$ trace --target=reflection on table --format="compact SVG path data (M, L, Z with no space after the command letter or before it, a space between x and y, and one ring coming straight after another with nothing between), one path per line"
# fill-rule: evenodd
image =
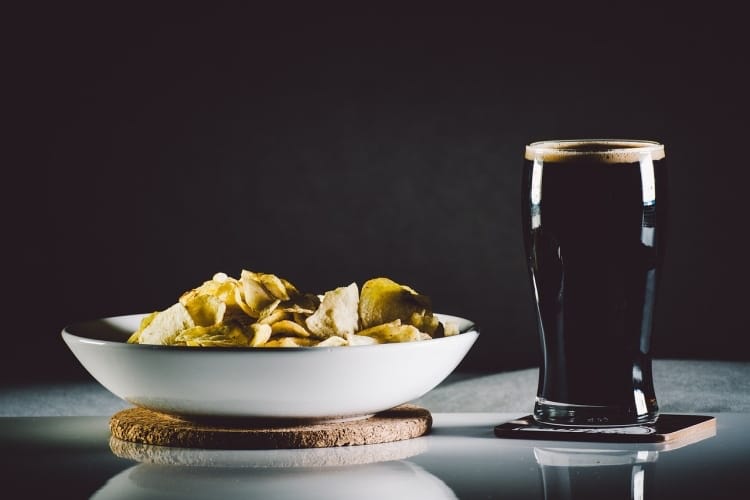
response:
M511 414L466 413L458 414L434 414L434 427L428 436L393 443L321 449L233 451L168 448L113 441L106 417L0 418L0 465L4 489L26 498L274 498L377 498L385 500L435 498L487 499L596 498L736 498L734 492L750 490L750 432L750 414L719 414L714 435L694 436L694 441L658 445L610 444L528 439L502 439L493 435L493 426L519 417Z
M98 500L152 498L156 494L160 498L191 499L220 497L224 499L247 498L297 499L301 498L340 499L379 499L408 498L453 499L457 498L453 492L442 480L406 459L426 450L426 441L418 439L374 445L332 448L261 450L202 450L164 447L131 443L112 438L109 446L117 456L140 462L110 479L92 498Z
M580 499L597 498L642 500L646 498L654 498L655 466L660 454L688 446L716 435L715 427L711 427L667 443L643 444L626 444L612 445L600 444L595 448L565 447L563 442L562 446L534 447L534 455L540 468L545 499Z
M545 499L624 498L641 500L646 498L646 485L651 485L653 481L653 464L658 458L658 451L640 451L604 450L598 451L546 448L535 448L534 453L541 471Z

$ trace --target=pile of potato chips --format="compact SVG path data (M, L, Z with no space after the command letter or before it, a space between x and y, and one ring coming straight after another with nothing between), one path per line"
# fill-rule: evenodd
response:
M151 313L143 319L138 330L128 339L127 343L206 347L308 347L345 346L418 341L458 334L458 327L453 323L440 321L432 312L429 298L404 285L382 277L368 280L360 291L355 283L328 291L321 295L302 293L288 281L273 275L242 270L239 280L220 272L198 287L183 294L175 304L164 310Z

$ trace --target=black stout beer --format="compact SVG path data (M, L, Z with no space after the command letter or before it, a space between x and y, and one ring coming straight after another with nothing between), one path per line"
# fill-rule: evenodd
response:
M617 426L653 423L659 413L653 385L650 349L656 293L663 250L666 209L666 174L664 147L656 142L621 140L539 141L526 146L523 175L522 206L524 240L530 279L537 309L537 320L543 356L534 415L539 422L560 425L591 426Z

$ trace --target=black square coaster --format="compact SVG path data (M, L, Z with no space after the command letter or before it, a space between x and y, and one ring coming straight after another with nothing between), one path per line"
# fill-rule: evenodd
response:
M696 437L701 437L716 434L716 419L712 416L685 414L661 414L654 425L623 427L597 428L555 427L543 425L536 422L531 415L497 425L494 429L495 436L502 438L537 440L551 440L618 443L664 443Z

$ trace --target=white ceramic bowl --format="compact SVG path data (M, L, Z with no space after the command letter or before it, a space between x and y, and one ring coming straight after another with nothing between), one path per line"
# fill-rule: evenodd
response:
M441 320L457 321L461 333L450 337L414 342L360 346L283 348L202 348L127 344L126 339L138 326L143 314L113 317L71 325L63 329L62 337L77 359L96 380L115 395L135 405L178 416L199 417L280 418L314 420L334 420L367 416L402 404L422 396L443 381L458 365L477 339L479 332L470 320L439 314Z

